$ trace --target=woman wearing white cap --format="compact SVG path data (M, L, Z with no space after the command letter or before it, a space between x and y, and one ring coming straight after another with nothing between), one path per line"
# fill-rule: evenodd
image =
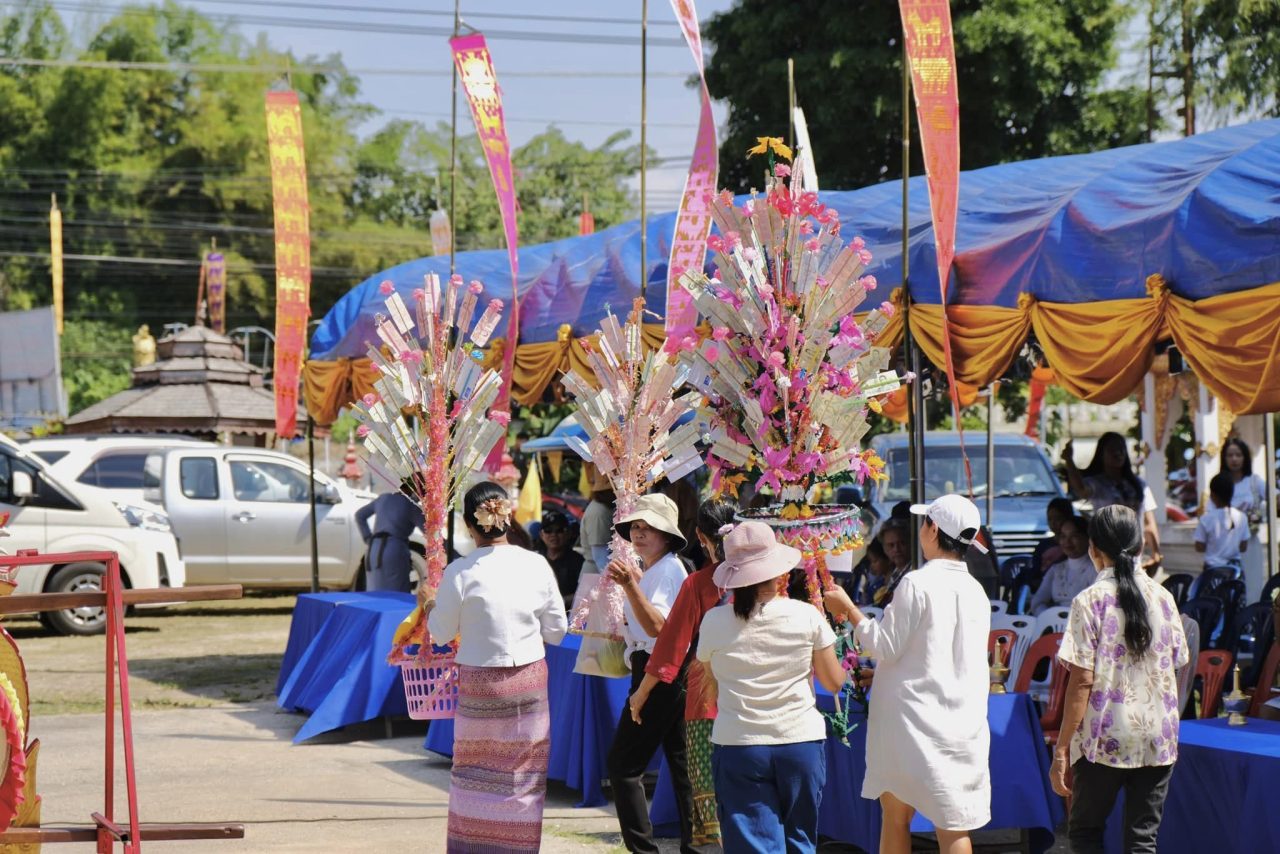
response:
M641 779L660 746L670 769L681 830L681 852L695 852L692 841L693 794L689 777L685 736L686 663L672 682L655 685L636 716L629 707L623 709L606 762L623 842L630 853L658 854ZM614 525L618 535L632 544L641 566L615 557L606 565L610 576L626 592L624 636L627 646L626 658L631 670L631 693L635 693L644 678L646 665L688 572L677 556L687 545L680 531L677 507L665 494L649 494L639 499L634 510Z
M772 530L764 523L748 521L735 526L723 539L724 561L713 573L717 587L733 590L733 604L713 608L702 621L696 657L707 663L717 684L718 712L712 731L714 777L721 810L721 830L725 852L812 852L816 850L818 809L826 776L825 721L815 706L813 675L831 692L839 690L846 676L834 653L835 636L822 614L809 603L778 596L778 580L801 562L800 551L777 542Z
M989 686L987 651L991 608L982 587L967 571L964 556L980 528L980 515L971 501L958 495L945 495L928 505L912 505L911 512L924 517L920 527L920 541L926 564L905 576L880 621L869 620L838 587L824 595L826 607L834 615L848 615L863 653L878 662L870 700L867 740L867 770L861 796L881 800L883 815L880 854L906 854L911 851L910 824L916 810L934 822L940 849L947 854L966 854L973 850L967 833L990 822L989 731L987 713Z

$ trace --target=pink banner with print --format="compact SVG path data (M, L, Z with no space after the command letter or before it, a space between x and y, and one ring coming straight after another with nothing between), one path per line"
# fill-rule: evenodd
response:
M502 374L503 389L492 409L502 410L507 407L512 379L519 324L517 199L514 188L511 152L505 125L501 95L490 53L483 35L476 33L451 39L450 43L461 84L466 95L481 146L484 152L498 200L510 264L512 293ZM499 462L506 436L494 450ZM488 465L497 465L492 455Z
M207 308L211 329L215 332L221 334L225 333L225 307L226 264L224 254L216 252L208 252L205 257Z
M942 307L942 337L945 365L957 428L960 429L960 407L946 311L948 281L955 250L959 171L959 107L952 25L948 0L899 0L905 34L931 206Z
M665 326L668 332L678 328L687 328L696 325L697 312L690 295L678 283L680 275L688 269L700 270L704 266L707 239L711 227L710 200L715 193L718 174L718 157L715 126L706 82L699 21L693 0L671 0L671 4L691 52L700 78L701 108L695 147L675 225L668 268L668 282Z

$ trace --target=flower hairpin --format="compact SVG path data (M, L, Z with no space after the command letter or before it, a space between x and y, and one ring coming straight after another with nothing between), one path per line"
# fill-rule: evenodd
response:
M513 504L509 499L490 498L481 503L475 513L478 526L484 529L493 530L501 529L506 527L513 511Z
M733 523L728 523L720 527L717 532L721 537L726 536L734 530L735 526Z

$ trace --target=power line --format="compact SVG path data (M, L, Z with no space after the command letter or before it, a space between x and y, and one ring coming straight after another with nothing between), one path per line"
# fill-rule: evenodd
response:
M408 36L453 37L452 27L367 22L348 20L344 21L262 15L234 15L202 13L205 18L231 25L248 24L286 28L352 31ZM488 39L558 43L603 45L639 45L640 37L593 33L540 32L525 30L487 30L483 33ZM49 6L60 10L119 15L150 16L151 10L126 7L101 7L94 5L52 1ZM659 38L648 38L648 44L653 47L687 48L683 38Z
M130 71L164 71L178 73L253 73L283 75L287 72L323 74L346 73L354 75L381 75L449 78L452 72L444 70L401 68L350 68L339 65L292 64L286 65L274 65L239 63L211 63L126 61L116 60L58 59L0 56L0 65L31 67L78 68ZM547 79L582 79L603 78L634 79L640 76L638 72L594 70L543 70L539 71L505 70L500 73L500 78ZM677 72L650 72L648 77L687 78L688 74Z
M284 2L273 0L271 6L281 8L296 8L315 11L350 12L365 14L379 14L445 18L452 19L454 13L441 10L425 10L359 5L325 4L301 2ZM468 18L474 20L484 19L530 21L557 23L584 23L638 27L640 23L638 19L577 16L476 12L468 14ZM197 0L205 4L261 7L261 0ZM677 27L678 23L674 21L653 21L648 26Z

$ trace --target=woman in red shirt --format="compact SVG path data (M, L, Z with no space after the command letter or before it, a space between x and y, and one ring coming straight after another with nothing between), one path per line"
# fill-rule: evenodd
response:
M660 682L672 683L696 648L697 634L704 616L721 602L722 594L713 581L713 570L723 559L721 529L732 526L738 507L731 502L715 499L703 503L698 511L696 534L709 560L703 567L686 578L658 637L640 685L628 700L632 716L636 723L652 689ZM716 714L716 689L703 667L696 664L688 668L686 695L686 737L689 777L693 789L694 807L692 843L696 846L720 846L720 832L711 766L711 727Z

